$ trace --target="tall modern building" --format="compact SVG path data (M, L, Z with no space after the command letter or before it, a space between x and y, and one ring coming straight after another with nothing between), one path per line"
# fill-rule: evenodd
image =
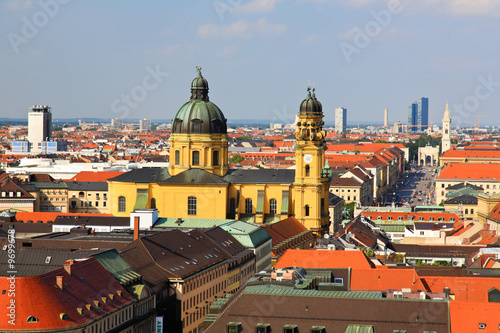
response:
M384 111L384 127L387 128L388 126L388 111L387 107Z
M409 127L408 131L423 131L427 129L428 125L428 98L423 97L417 101L413 103L409 106L408 115L408 127Z
M335 110L335 132L341 134L339 133L343 133L346 131L347 111L345 108L338 108L336 109Z
M52 120L51 108L45 105L35 105L30 108L28 116L28 139L30 146L30 152L42 152L42 142L51 140Z
M111 127L114 129L122 129L123 125L123 120L119 118L113 118L115 119L111 119Z
M139 122L139 130L142 131L146 131L151 130L151 120L147 119L141 119Z

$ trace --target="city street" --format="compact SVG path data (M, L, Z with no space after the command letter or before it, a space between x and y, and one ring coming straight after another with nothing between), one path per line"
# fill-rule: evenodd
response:
M393 192L389 194L389 199L385 205L394 203L398 206L402 206L408 204L412 207L422 205L436 205L434 198L434 183L436 166L431 166L425 167L413 167L412 170L405 174L405 175L398 184L393 187Z

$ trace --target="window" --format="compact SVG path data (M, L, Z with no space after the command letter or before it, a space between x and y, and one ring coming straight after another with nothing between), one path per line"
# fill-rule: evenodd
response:
M271 199L270 202L270 214L273 215L277 214L277 200L275 199Z
M192 154L192 165L199 165L200 161L199 160L200 152L198 151L193 151Z
M124 196L120 196L118 199L118 212L125 212L126 210L126 198Z
M103 207L106 207L107 206L107 202L103 202Z
M308 177L310 176L310 167L311 166L307 165L305 167L305 176Z
M152 209L156 209L156 200L157 199L153 198L152 197L151 202L150 208Z
M84 192L79 192L78 196L80 197L78 198L84 198Z
M27 320L28 323L34 323L38 322L38 318L35 318L37 317L31 315L31 316L28 317Z
M464 214L468 214L468 209L466 208L464 212Z
M229 207L229 214L231 218L234 218L236 211L236 202L235 198L230 198Z
M297 325L285 325L283 328L283 333L297 333Z
M180 164L180 152L181 151L177 150L175 152L175 164L178 165Z
M269 333L271 332L270 328L270 324L264 323L258 323L256 326L256 333Z
M323 326L312 326L310 332L313 333L325 333L325 327Z
M252 200L251 198L247 198L245 201L245 214L251 214L253 213L253 209Z
M239 333L241 328L241 323L237 322L231 322L227 324L227 333Z
M356 201L356 196L353 196L353 200Z
M420 231L420 235L423 236L424 235L424 231Z
M323 198L321 198L321 212L322 214L325 213L325 199Z
M191 196L189 197L188 198L188 215L196 215L197 213L197 198L192 196Z
M214 150L212 154L212 162L213 166L218 166L219 164L219 152L218 150Z
M305 208L305 216L309 216L310 214L310 209L309 205L306 205Z
M470 214L474 214L474 209L471 208L470 213Z

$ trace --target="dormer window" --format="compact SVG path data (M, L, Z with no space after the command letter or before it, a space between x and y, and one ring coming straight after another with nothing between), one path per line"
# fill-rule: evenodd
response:
M31 315L27 318L27 322L30 323L35 323L39 321L38 318L34 317L36 316Z

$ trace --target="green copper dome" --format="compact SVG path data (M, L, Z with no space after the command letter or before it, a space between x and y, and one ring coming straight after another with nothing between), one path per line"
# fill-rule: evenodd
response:
M227 121L221 110L213 103L209 101L208 94L208 82L201 74L201 67L197 66L198 76L192 81L191 88L191 99L181 107L173 119L172 133L203 134L227 134Z
M311 92L311 88L309 87L308 87L308 94L306 98L302 102L300 106L299 113L302 114L322 114L322 105L316 98L315 94L315 90L313 87L312 92L313 92L311 96Z

